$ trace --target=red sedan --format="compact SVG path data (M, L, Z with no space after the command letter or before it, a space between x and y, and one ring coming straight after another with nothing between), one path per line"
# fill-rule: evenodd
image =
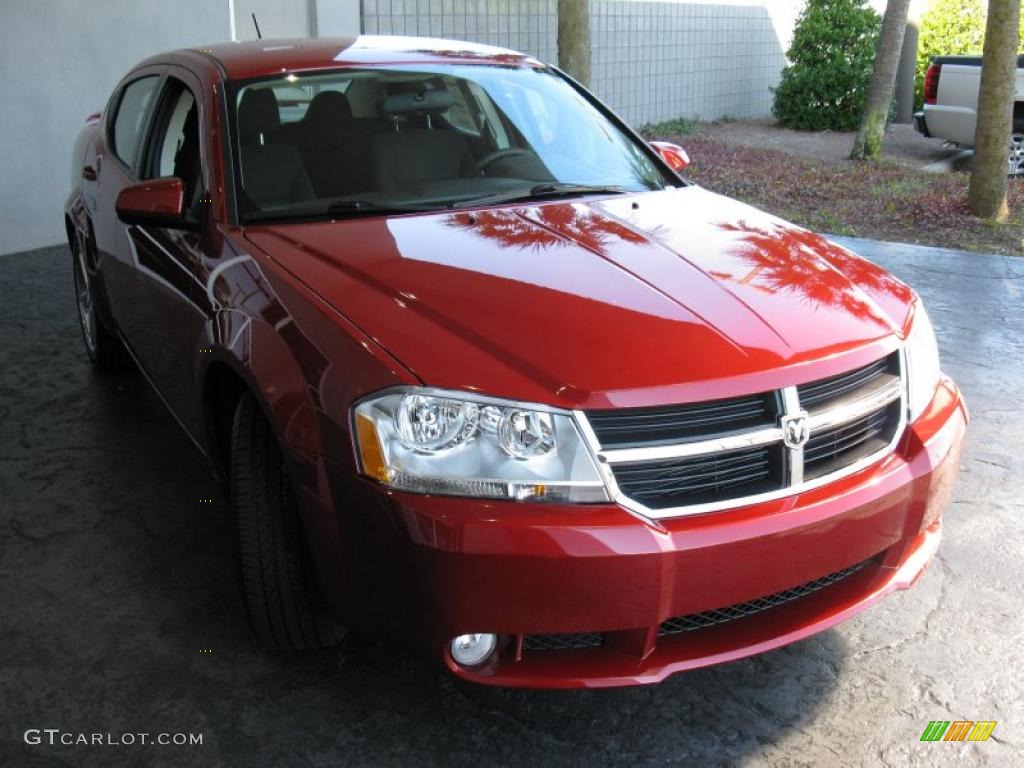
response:
M647 144L595 98L565 75L523 54L460 42L365 37L347 40L270 40L178 51L146 59L120 82L102 114L91 117L76 143L65 215L85 347L98 370L136 363L225 483L237 517L245 598L253 632L265 647L303 649L330 645L347 629L400 640L470 681L508 686L577 687L654 683L675 672L756 654L828 628L916 580L936 550L968 419L958 388L940 372L934 332L919 298L894 276L817 235L685 181L678 174L688 160L679 147Z

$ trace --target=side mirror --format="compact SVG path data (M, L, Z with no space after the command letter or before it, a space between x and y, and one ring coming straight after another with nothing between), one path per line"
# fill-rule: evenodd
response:
M115 210L120 220L127 224L152 225L171 228L187 228L184 204L184 185L180 178L162 178L144 181L122 188L115 201Z
M681 147L673 143L658 141L651 141L649 144L670 167L675 171L679 172L685 169L690 164L690 160L685 150Z

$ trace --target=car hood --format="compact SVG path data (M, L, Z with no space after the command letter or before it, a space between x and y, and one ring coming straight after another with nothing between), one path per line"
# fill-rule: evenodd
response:
M694 186L587 201L562 201L479 210L249 227L245 237L364 331L428 385L572 407L600 407L675 402L745 393L824 376L867 362L895 346L914 297L911 291L887 272L819 236L750 207Z

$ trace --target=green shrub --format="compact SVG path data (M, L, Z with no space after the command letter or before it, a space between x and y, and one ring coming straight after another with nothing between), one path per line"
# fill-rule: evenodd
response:
M667 137L690 134L695 126L695 121L691 119L682 117L657 122L647 123L639 128L639 133L645 138L650 139L661 137Z
M987 7L987 0L931 0L921 19L916 65L916 81L915 108L920 108L923 102L923 81L925 73L932 57L946 55L981 55L983 47ZM1021 16L1020 36L1024 39L1024 15Z
M780 124L795 128L813 130L855 130L858 126L870 82L880 24L880 16L867 5L867 0L808 0L797 21L792 42L787 54L790 63L783 71L779 85L775 90L773 113Z

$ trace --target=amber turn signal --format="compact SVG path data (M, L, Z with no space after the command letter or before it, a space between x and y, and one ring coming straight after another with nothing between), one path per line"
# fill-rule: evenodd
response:
M380 444L376 428L372 420L367 416L361 413L357 413L355 418L356 424L357 440L364 474L382 482L387 482L390 478L382 447Z

